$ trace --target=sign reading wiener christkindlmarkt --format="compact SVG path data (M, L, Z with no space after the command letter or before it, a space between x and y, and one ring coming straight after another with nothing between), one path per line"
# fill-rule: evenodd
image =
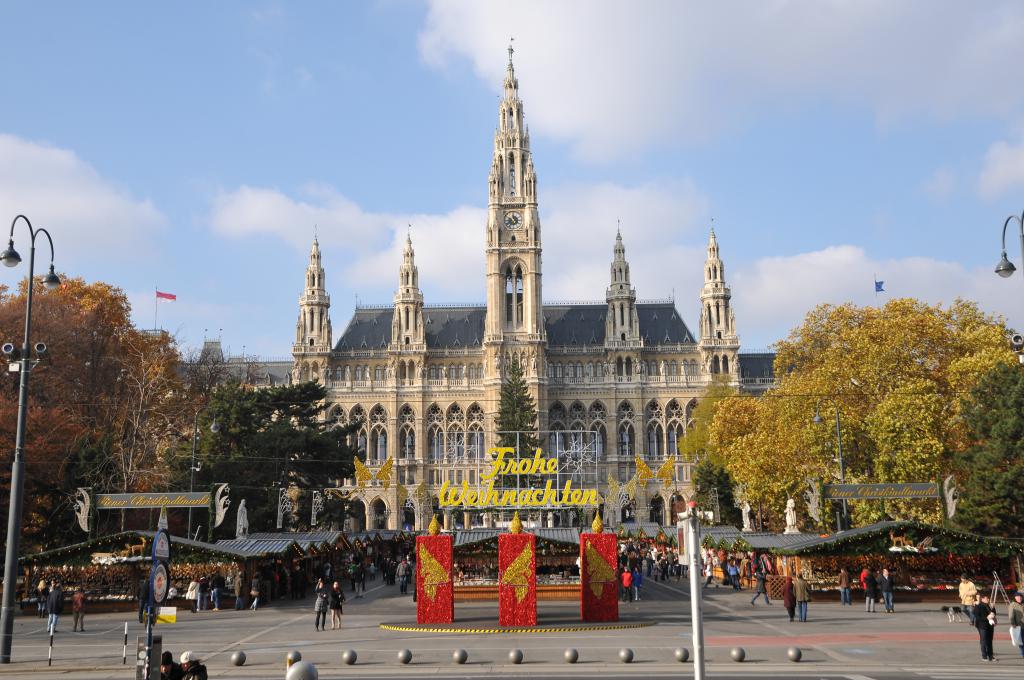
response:
M583 484L596 482L596 474L591 475L584 455L575 456L572 450L546 457L539 447L531 458L516 458L513 447L497 447L490 449L491 462L479 473L480 485L472 484L465 479L457 486L446 480L442 485L439 496L439 506L485 509L516 508L561 508L598 505L600 497L596 488L585 488ZM522 480L539 477L545 479L543 488L520 486Z
M825 499L834 500L875 500L916 498L931 499L939 497L939 489L936 483L884 483L882 484L840 484L824 485L823 494Z
M96 494L96 505L98 509L158 509L162 507L184 507L205 508L210 505L211 492L171 492L169 493L130 493Z

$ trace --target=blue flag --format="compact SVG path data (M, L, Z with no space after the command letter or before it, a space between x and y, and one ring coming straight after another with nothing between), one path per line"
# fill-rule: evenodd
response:
M884 289L884 281L880 281L876 280L874 281L875 291L876 292L885 292Z

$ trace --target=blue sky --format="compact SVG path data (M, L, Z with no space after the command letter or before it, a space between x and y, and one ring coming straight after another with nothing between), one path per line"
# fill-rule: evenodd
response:
M912 295L936 302L967 296L1020 327L1024 314L1021 274L1005 282L993 275L1004 217L1024 209L1024 103L1015 68L1024 54L1024 7L1016 3L873 2L681 3L568 2L180 3L172 7L123 3L0 3L0 22L11 29L0 48L0 216L22 212L54 234L60 270L117 284L129 293L139 325L152 326L154 286L178 295L178 302L160 306L160 322L188 346L218 334L231 349L268 356L288 354L314 223L323 245L336 339L348 321L354 301L390 303L407 223L412 232L427 302L480 301L483 297L483 221L496 106L509 37L515 35L516 63L538 172L545 253L545 294L548 299L602 299L619 218L640 298L674 297L685 320L695 326L704 246L714 217L745 347L763 347L783 336L820 302L874 304L872 276L886 280L887 295ZM1015 236L1009 254L1023 267Z

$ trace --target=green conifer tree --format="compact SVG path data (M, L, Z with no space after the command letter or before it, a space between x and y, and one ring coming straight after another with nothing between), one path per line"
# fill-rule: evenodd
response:
M538 446L536 405L532 396L529 392L522 367L517 361L509 361L506 365L500 396L499 412L496 421L496 428L499 433L497 442L500 447L518 447L518 451L524 455L531 455L534 448Z

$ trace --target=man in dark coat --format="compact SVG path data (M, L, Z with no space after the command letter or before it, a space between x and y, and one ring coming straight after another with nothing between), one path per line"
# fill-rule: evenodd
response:
M56 633L57 626L59 617L63 610L63 591L59 582L53 582L47 598L48 629L51 634Z
M756 584L755 594L751 600L751 605L755 605L757 599L763 595L766 604L771 605L767 592L766 583L766 575L762 570L758 569L755 574Z
M989 661L994 661L993 643L993 639L996 622L995 619L995 614L989 603L989 596L984 594L980 594L980 601L975 607L975 625L978 629L982 660Z
M888 569L883 569L881 577L877 580L884 602L886 613L894 613L894 604L893 600L894 592L894 581Z

